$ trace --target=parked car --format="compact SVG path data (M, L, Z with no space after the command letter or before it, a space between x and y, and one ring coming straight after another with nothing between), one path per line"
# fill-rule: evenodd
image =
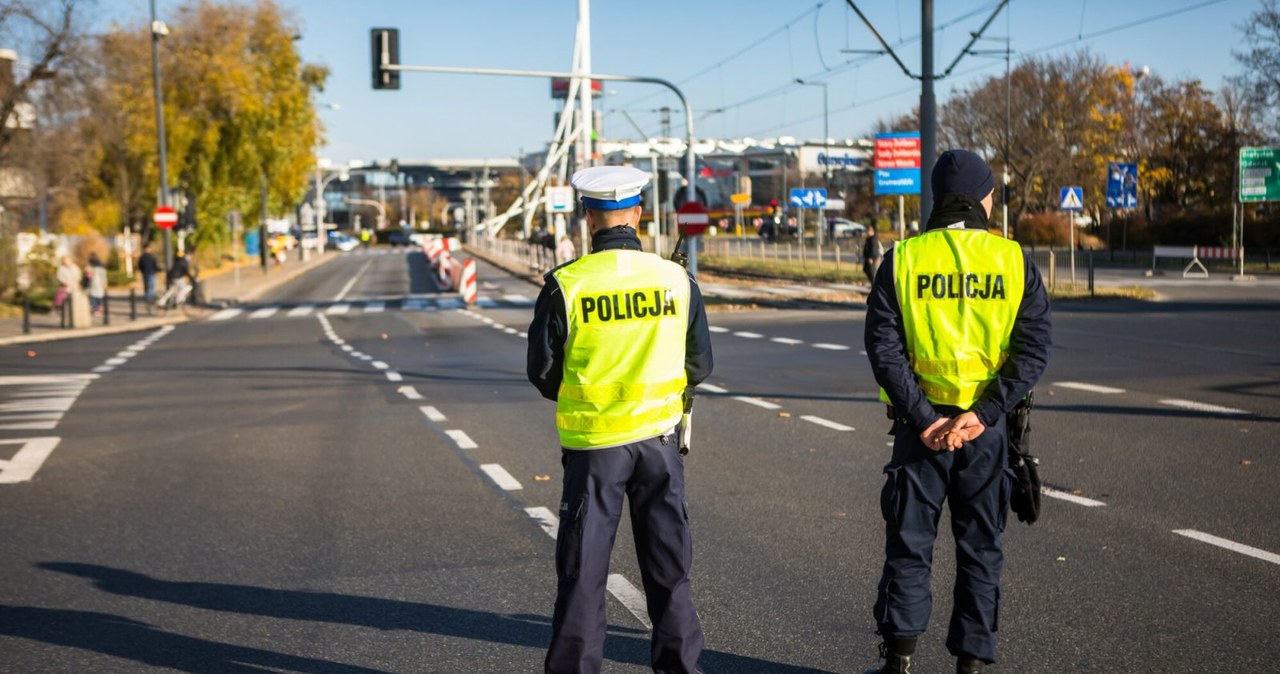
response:
M329 245L341 251L346 252L356 249L360 246L360 242L355 238L349 235L339 232L330 232L328 235L328 241Z
M839 237L864 236L868 230L868 226L842 218L832 218L830 222L832 226L831 231L833 236Z

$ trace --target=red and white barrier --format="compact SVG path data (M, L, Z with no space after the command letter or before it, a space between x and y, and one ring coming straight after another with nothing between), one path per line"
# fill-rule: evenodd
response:
M1200 259L1222 259L1233 260L1238 258L1236 250L1231 247L1225 246L1196 246L1196 257Z
M450 291L454 289L454 263L447 250L441 252L437 258L435 269L437 273L438 285L441 291Z
M477 294L476 271L476 264L473 259L469 259L464 262L462 266L459 284L459 291L465 303L472 304L476 303Z

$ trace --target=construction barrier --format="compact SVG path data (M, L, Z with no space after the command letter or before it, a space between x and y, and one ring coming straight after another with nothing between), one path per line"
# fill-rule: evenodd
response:
M1206 259L1219 260L1237 260L1239 254L1237 250L1231 247L1221 246L1157 246L1153 247L1152 262L1152 273L1155 272L1156 263L1159 258L1165 258L1189 260L1183 271L1183 278L1187 278L1193 275L1203 278L1208 278L1209 274L1202 261Z
M462 264L458 287L463 300L468 304L475 304L477 296L476 269L476 262L472 259L468 259Z

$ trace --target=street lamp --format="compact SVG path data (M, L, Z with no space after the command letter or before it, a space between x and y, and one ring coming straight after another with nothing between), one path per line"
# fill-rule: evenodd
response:
M828 83L824 81L820 82L809 82L797 77L794 82L803 86L822 86L823 94L824 144L824 152L825 160L823 164L824 188L830 190L830 148L828 92ZM820 215L818 223L818 231L817 235L818 245L822 245L826 227L825 218Z

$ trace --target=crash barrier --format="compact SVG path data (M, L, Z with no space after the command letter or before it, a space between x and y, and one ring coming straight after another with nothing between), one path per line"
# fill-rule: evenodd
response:
M459 291L465 303L470 304L475 304L477 296L476 269L476 262L472 259L468 259L462 264L458 283Z
M1187 278L1193 276L1200 278L1208 278L1209 274L1202 260L1239 260L1238 252L1235 248L1223 246L1155 246L1153 249L1151 273L1155 273L1157 261L1161 258L1185 260L1189 260L1183 270L1182 277Z

